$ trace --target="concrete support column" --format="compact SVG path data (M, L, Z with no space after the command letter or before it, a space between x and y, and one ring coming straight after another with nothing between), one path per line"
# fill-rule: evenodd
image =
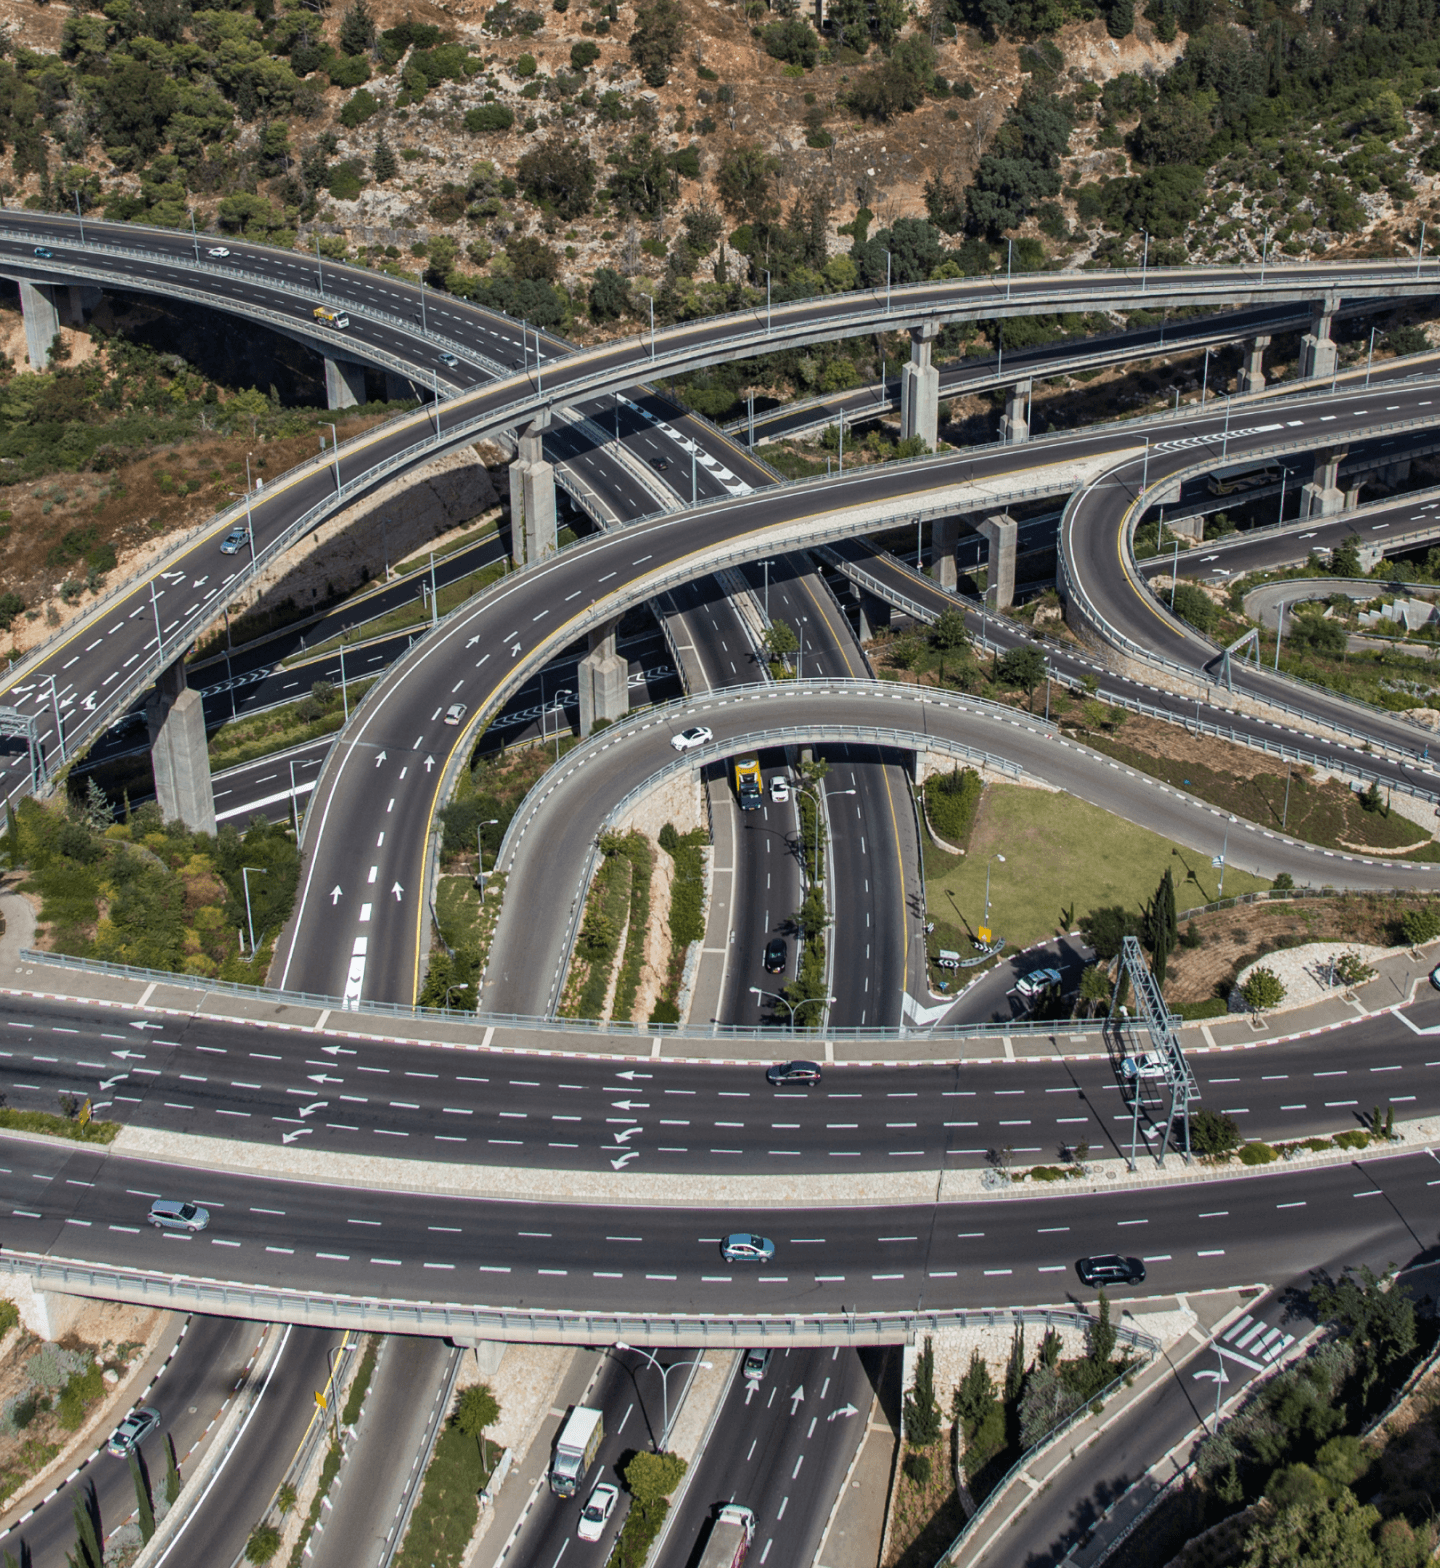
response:
M1007 514L997 514L987 518L980 524L980 531L988 543L986 603L988 607L998 610L1008 609L1013 603L1014 593L1016 547L1018 528L1016 521Z
M19 286L29 363L32 371L41 372L47 367L50 347L60 326L60 318L56 303L56 290L53 286L34 283L21 278Z
M511 511L512 559L517 566L538 560L555 552L557 534L554 471L543 455L543 435L549 424L549 413L538 417L520 437L517 444L517 455L509 467Z
M1388 465L1380 472L1379 477L1382 483L1394 487L1404 482L1410 476L1411 464L1411 459L1401 459Z
M1007 443L1022 443L1028 441L1030 436L1029 407L1033 383L1027 379L1016 384L1007 391L1006 412L1000 422L1000 439Z
M215 834L216 822L201 693L187 687L183 657L162 673L146 709L157 799L164 821L180 820L189 830Z
M1344 499L1343 510L1348 511L1353 510L1360 505L1360 494L1367 476L1358 476L1344 489Z
M891 625L892 606L856 585L851 589L858 604L857 634L862 643L872 641L879 631L886 629Z
M934 323L926 323L911 330L912 348L910 361L902 368L901 389L901 435L904 440L919 434L933 450L938 440L939 370L932 364L932 348L940 327Z
M615 620L593 629L588 633L589 653L578 664L579 688L580 731L582 737L590 735L597 721L623 719L628 713L628 663L617 651L616 634L619 622Z
M1259 392L1265 388L1266 380L1263 369L1264 350L1269 347L1272 340L1269 335L1260 335L1250 340L1245 350L1245 360L1238 377L1238 390L1241 394Z
M1315 456L1312 480L1301 488L1300 515L1301 521L1313 517L1327 517L1339 513L1345 505L1344 492L1339 489L1337 482L1339 464L1348 453L1344 447L1318 450Z
M40 1339L50 1342L57 1342L67 1335L79 1320L81 1315L92 1304L88 1298L67 1295L50 1290L33 1289L16 1292L23 1326Z
M1203 515L1192 516L1166 521L1165 528L1171 534L1185 538L1196 544L1203 542L1205 525L1205 519Z
M1301 380L1334 376L1337 362L1337 349L1331 335L1333 317L1339 303L1339 295L1327 293L1312 309L1312 330L1302 338L1299 371Z
M365 373L365 367L359 363L326 355L324 361L327 402L327 409L336 410L364 404L367 399Z
M416 388L408 377L387 369L384 373L385 381L385 395L387 401L406 401L416 397Z
M937 521L933 526L932 560L931 575L936 584L947 591L954 592L958 584L956 549L962 525L959 518L948 518Z

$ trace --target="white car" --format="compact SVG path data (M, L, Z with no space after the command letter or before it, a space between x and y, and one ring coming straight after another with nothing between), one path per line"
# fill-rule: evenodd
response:
M601 1482L594 1487L581 1513L577 1529L579 1539L590 1542L599 1541L618 1500L618 1487L606 1482Z
M1129 1079L1162 1079L1167 1075L1163 1059L1157 1054L1147 1053L1139 1056L1123 1058L1120 1065L1122 1075Z
M788 781L782 776L778 775L772 778L770 786L770 795L772 803L781 804L787 803L790 799L791 793Z
M714 740L713 732L708 726L696 726L685 730L672 737L671 745L678 753L702 747Z
M440 351L438 357L442 363L451 368L456 368L459 364L458 358L454 354L447 351Z
M207 249L207 255L212 258L217 259L223 259L229 257L231 253L227 247L222 246L212 247Z
M458 702L450 705L444 716L444 724L452 726L458 726L464 718L468 710L467 705Z
M1042 995L1053 986L1061 984L1062 976L1058 969L1048 967L1032 971L1018 978L1013 989L1025 1000L1032 1000Z

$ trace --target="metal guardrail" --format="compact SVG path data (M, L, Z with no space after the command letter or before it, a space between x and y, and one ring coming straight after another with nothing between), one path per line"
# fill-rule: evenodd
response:
M593 1020L496 1013L471 1014L404 1004L369 1001L348 1003L339 997L265 987L26 949L17 956L23 964L110 977L201 993L200 1007L207 993L265 1003L269 1017L277 1007L291 1006L319 1013L448 1023L465 1032L466 1043L494 1028L553 1034L583 1030L596 1035L613 1034L646 1051L654 1038L749 1040L769 1050L785 1032L738 1025L711 1024L703 1029L680 1025ZM880 1042L925 1038L957 1040L1032 1036L1059 1039L1104 1034L1105 1019L1052 1022L1017 1021L929 1027L923 1030L896 1028L828 1028L824 1037L833 1041ZM244 1022L243 1016L231 1015L235 1022Z
M622 1340L647 1345L732 1347L905 1342L917 1335L952 1328L1027 1326L1087 1329L1090 1316L1068 1308L973 1308L789 1314L619 1313L458 1304L343 1295L317 1291L235 1283L150 1270L72 1262L7 1248L0 1257L0 1275L27 1275L39 1288L145 1304L162 1301L171 1307L258 1320L436 1337L478 1337L515 1342L606 1344ZM1117 1342L1153 1355L1160 1347L1152 1337L1122 1322L1116 1325Z

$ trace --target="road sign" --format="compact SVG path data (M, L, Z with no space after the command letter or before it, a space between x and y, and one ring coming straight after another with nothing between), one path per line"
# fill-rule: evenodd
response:
M322 1411L328 1410L328 1402L324 1393L316 1390L314 1397L317 1407Z
M80 1108L78 1115L79 1124L83 1127L89 1124L92 1118L93 1113L91 1100L87 1097Z
M993 938L993 930L987 926L982 926L978 928L976 933L978 942L981 946L988 946L991 942Z

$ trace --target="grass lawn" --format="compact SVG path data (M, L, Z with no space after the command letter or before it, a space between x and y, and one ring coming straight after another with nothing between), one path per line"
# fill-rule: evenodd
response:
M422 1493L413 1513L396 1568L458 1568L478 1519L477 1494L487 1480L498 1454L493 1444L486 1440L489 1464L482 1464L477 1440L461 1432L456 1426L448 1422L436 1445L424 1479Z
M1211 868L1208 858L1070 795L993 782L986 787L965 858L949 856L926 847L926 892L929 918L937 923L931 946L965 949L965 921L974 929L984 913L986 864L997 851L1007 857L991 868L991 927L1006 940L1010 952L1074 926L1089 909L1118 904L1138 911L1153 894L1167 866L1173 870L1179 907L1191 907L1215 900L1220 872ZM1225 871L1225 895L1231 896L1266 888L1271 884L1231 866ZM1062 910L1074 916L1062 923Z
M339 699L338 695L321 716L308 722L300 717L297 710L304 698L240 719L226 722L209 739L208 747L212 769L219 771L337 732L344 724L345 704ZM351 711L358 706L375 679L348 682L346 693Z

